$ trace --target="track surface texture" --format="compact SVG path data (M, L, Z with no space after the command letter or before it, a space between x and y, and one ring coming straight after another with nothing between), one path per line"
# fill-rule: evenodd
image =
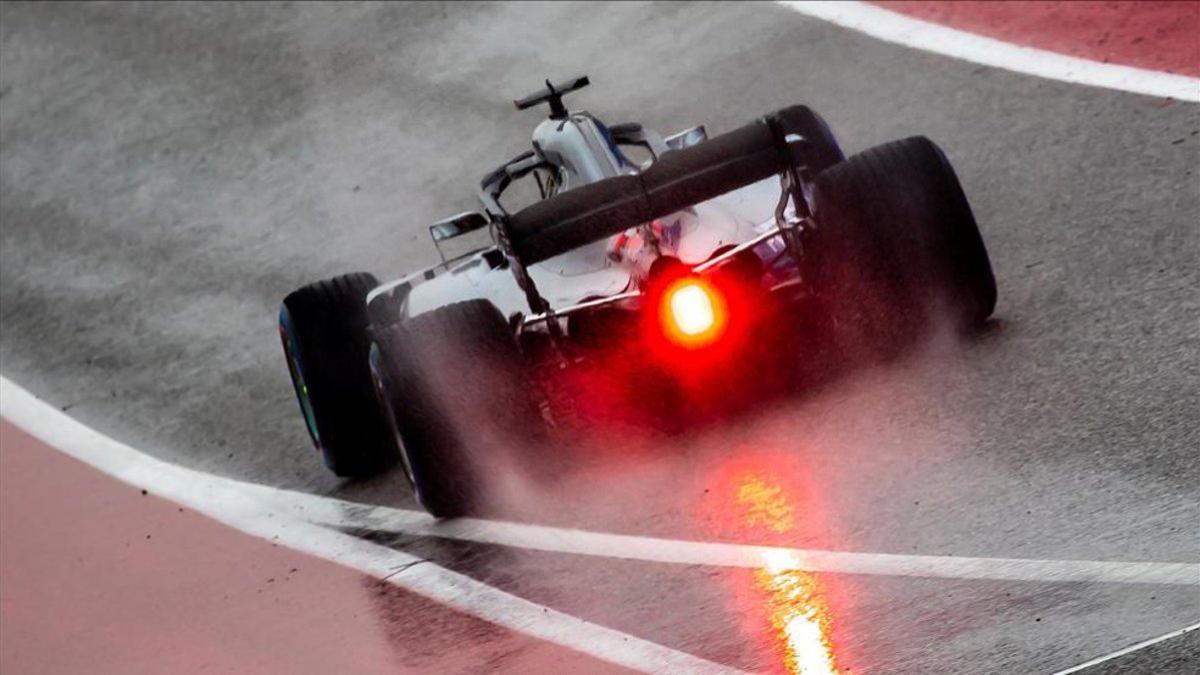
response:
M701 122L717 133L798 101L821 111L850 152L918 133L938 141L957 168L990 250L1001 298L986 334L964 343L938 338L913 359L854 377L722 429L684 440L597 447L559 485L513 497L521 520L641 535L868 552L1015 558L1180 562L1199 561L1200 259L1200 106L1027 77L889 45L768 4L538 5L30 5L0 4L0 361L4 374L102 432L176 463L232 477L376 504L412 506L399 474L346 483L327 474L304 434L279 347L274 320L283 295L308 281L362 268L388 278L437 260L424 226L439 217L473 207L473 188L482 172L523 150L539 114L516 112L508 102L550 78L588 72L594 84L571 99L611 123L636 120L667 133ZM732 667L783 671L797 664L785 627L797 604L813 610L841 669L853 672L1053 672L1200 620L1198 588L1124 584L981 581L832 574L771 578L768 573L602 559L376 534L374 538L544 605ZM1130 660L1146 672L1187 670L1199 655L1195 632Z

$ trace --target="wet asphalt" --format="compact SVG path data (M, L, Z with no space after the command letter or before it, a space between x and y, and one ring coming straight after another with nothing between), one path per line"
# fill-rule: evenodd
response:
M974 207L994 264L1001 299L991 328L973 341L937 339L908 361L858 374L747 419L686 439L590 447L574 473L512 505L524 519L633 534L884 553L1051 559L1197 562L1200 515L1200 245L1200 106L1036 79L892 46L768 5L34 5L0 4L0 370L93 427L160 457L224 475L362 501L411 506L398 474L349 483L326 474L304 435L277 342L274 318L283 295L310 280L358 269L392 277L437 260L424 226L439 217L470 208L479 175L525 148L538 114L516 112L508 102L548 78L588 73L594 83L571 101L611 123L636 120L666 133L700 123L717 133L784 105L803 101L823 113L850 152L907 135L928 134L948 152ZM1052 672L1198 621L1200 590L1145 585L996 582L824 574L803 581L841 668L855 672ZM715 569L592 559L431 540L387 540L528 599L738 668L785 670L778 580ZM1132 672L1187 672L1200 658L1194 633L1129 660Z

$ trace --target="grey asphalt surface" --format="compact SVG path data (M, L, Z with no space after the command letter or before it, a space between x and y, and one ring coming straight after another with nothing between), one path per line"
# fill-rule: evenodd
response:
M1030 78L881 43L771 5L702 5L36 5L0 4L0 371L84 422L159 457L224 475L363 501L410 506L399 475L348 483L327 475L304 435L278 345L274 319L282 296L306 282L359 268L392 277L437 260L424 226L440 216L471 208L479 174L524 149L539 114L515 112L509 102L543 80L587 72L594 83L572 100L611 123L634 120L667 132L702 122L716 133L786 104L805 102L823 113L850 152L914 133L933 137L953 160L981 224L1001 290L997 320L988 334L966 343L938 339L919 356L682 443L603 449L560 486L519 500L513 509L527 519L628 533L888 553L1058 559L1188 562L1200 561L1200 300L1200 178L1200 106ZM1197 587L1003 582L822 575L839 666L857 672L1052 672L1200 620ZM400 538L394 543L522 596L729 665L759 670L785 667L771 634L770 610L750 575ZM787 531L775 531L740 511L735 489L749 479L780 486L797 515ZM1145 672L1185 672L1196 664L1195 639L1160 645Z

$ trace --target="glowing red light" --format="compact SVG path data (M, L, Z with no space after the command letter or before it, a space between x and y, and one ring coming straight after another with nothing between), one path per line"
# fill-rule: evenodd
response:
M704 289L695 284L686 284L674 290L671 294L669 299L672 316L675 325L679 332L689 336L694 336L702 334L712 328L715 320L712 301Z
M660 320L666 335L671 341L683 346L696 347L711 343L724 332L727 316L724 299L718 291L702 279L687 277L673 282L663 293L659 314Z

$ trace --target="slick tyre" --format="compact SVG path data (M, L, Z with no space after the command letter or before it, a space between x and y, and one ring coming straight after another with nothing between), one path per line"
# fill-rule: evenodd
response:
M994 312L997 292L989 257L967 199L945 154L929 138L913 137L872 148L823 172L815 181L815 229L805 234L806 272L813 287L829 307L839 340L852 350L891 353L910 344L941 321L961 330L975 329Z
M378 473L395 461L397 454L393 439L376 403L368 362L368 351L371 344L367 329L366 294L379 283L371 274L353 273L307 285L285 297L279 316L279 330L289 371L310 438L323 455L326 465L339 477L362 477Z
M545 436L545 423L508 323L498 309L486 300L473 300L448 305L393 325L377 335L377 367L381 396L391 411L406 470L419 501L434 517L447 518L479 514L487 508L489 488L519 469L516 448L538 447Z

